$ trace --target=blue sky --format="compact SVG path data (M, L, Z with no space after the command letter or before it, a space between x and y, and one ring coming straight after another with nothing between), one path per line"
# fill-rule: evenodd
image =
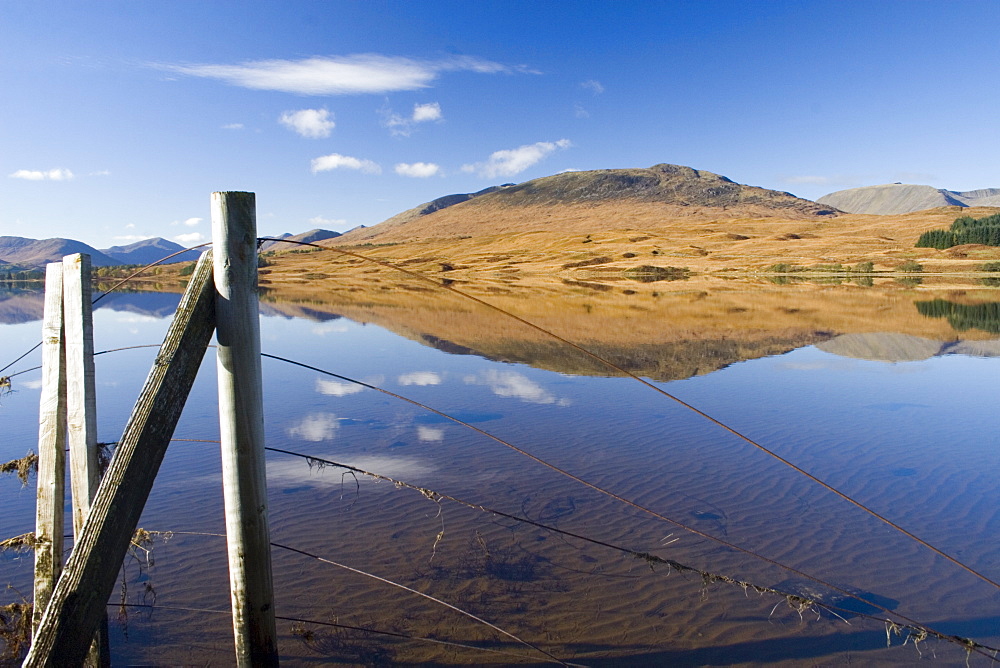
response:
M256 191L260 235L370 225L435 197L572 170L650 166L665 161L719 173L739 182L792 192L811 199L848 187L900 181L961 190L1000 186L1000 1L681 2L576 1L486 2L212 2L0 1L0 177L0 235L77 238L100 248L158 235L192 245L209 236L209 194L219 189Z

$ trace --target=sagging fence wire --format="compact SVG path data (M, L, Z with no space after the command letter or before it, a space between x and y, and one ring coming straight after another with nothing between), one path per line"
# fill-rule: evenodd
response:
M380 260L347 250L305 242L290 241L264 237L258 239L258 245L264 241L273 240L313 247L325 250L329 250L389 268L422 281L427 282L436 287L448 290L464 298L518 322L573 349L605 366L646 386L659 394L676 402L684 408L691 411L779 461L783 464L811 480L901 533L965 570L971 574L995 587L1000 588L1000 584L985 576L935 547L859 502L836 489L741 433L683 400L606 359L560 336L488 302L448 285L443 285L434 279L385 261ZM551 469L556 472L618 501L634 507L659 519L669 522L692 533L784 569L795 574L813 581L832 590L861 601L865 604L880 608L879 606L870 601L858 598L856 594L823 581L798 570L706 533L662 515L622 497L550 464L526 451L500 439L470 424L420 403L370 384L359 381L306 364L268 354L261 355L289 363L384 393L434 413L501 443L519 453ZM907 623L903 627L912 627L918 634L925 633L938 638L958 643L966 647L968 651L977 651L987 656L984 651L995 651L995 650L971 640L939 633L900 614L885 608L881 608L886 614L894 615ZM176 253L140 269L115 285L109 290L94 300L94 304L112 291L117 289L147 269L168 259L180 253ZM745 583L724 576L717 576L694 568L684 567L684 569L700 573L705 580L729 582L741 585ZM5 366L0 372L4 371L23 359L39 346L35 347ZM140 347L158 347L150 344L150 346L133 346L101 352L99 354ZM361 474L388 479L382 476L364 471L358 470ZM795 595L783 594L775 589L774 593L794 597ZM887 624L898 625L888 620L881 620ZM652 555L644 555L642 558L652 556L654 561L659 558ZM664 560L671 568L675 568L669 560ZM18 375L29 370L24 370L11 375ZM335 464L343 468L351 468L341 464ZM516 521L525 521L523 517ZM747 585L752 587L756 590L757 586ZM794 600L789 598L790 605ZM548 530L562 531L552 528ZM852 610L851 614L859 614ZM211 244L201 244L206 246Z

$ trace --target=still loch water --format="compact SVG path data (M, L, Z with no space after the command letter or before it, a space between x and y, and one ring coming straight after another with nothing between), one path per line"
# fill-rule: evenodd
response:
M272 541L398 582L477 615L564 661L587 665L910 665L918 661L964 666L967 652L945 642L908 643L855 611L885 617L878 605L939 631L1000 647L1000 592L661 394L529 328L454 296L402 284L396 289L267 292L262 299L262 350L425 403L636 504L628 506L438 414L352 382L269 358L263 361L267 446L314 459L270 451L267 459ZM1000 373L1000 291L887 285L783 286L716 281L691 284L492 286L479 295L589 349L725 423L996 581L1000 577L1000 433L996 399ZM122 588L109 607L114 664L228 664L231 660L225 545L216 411L214 353L210 349L177 431L172 443L140 524L158 535L125 563ZM426 599L278 546L273 551L280 650L287 665L535 664L548 657ZM179 294L109 295L95 312L96 351L160 342ZM97 356L99 438L117 440L156 352L148 348ZM36 444L40 372L15 375L11 392L0 397L0 462L22 456ZM0 292L3 365L36 343L40 335L41 293ZM614 547L650 554L707 572L839 605L839 613L794 609L778 596L649 563ZM0 477L2 538L33 530L34 489ZM31 557L0 552L3 605L31 592ZM529 524L323 464L336 461L537 523ZM873 603L851 601L801 576L804 572ZM706 538L705 534L766 557L770 563ZM477 646L491 651L407 639L403 635ZM6 373L36 365L37 353ZM987 665L987 659L973 653L970 665Z

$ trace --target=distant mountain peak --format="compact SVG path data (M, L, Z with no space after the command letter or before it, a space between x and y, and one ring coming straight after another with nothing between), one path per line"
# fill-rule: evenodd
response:
M940 189L927 185L897 183L868 186L843 190L825 195L816 202L828 205L849 213L889 215L906 213L947 206L957 206L962 207L985 206L1000 207L1000 188L992 188L960 192Z

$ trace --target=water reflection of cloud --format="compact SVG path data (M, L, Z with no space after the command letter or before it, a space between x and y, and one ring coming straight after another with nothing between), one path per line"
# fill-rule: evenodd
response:
M305 459L283 459L278 461L269 460L267 464L267 476L269 484L288 484L316 486L339 485L346 470L334 466L314 465L310 467ZM401 480L408 480L431 473L435 470L433 466L413 457L393 457L377 455L357 456L330 454L317 456L327 460L333 461L377 474ZM372 481L372 478L358 474L356 478L360 481ZM348 480L352 486L353 482L348 474Z
M523 375L512 371L499 371L492 368L475 375L466 376L464 380L466 384L485 385L497 396L505 398L516 398L529 403L544 404L556 404L562 406L570 405L569 399L559 399L541 386Z
M335 381L320 379L316 379L316 391L322 394L330 396L345 396L358 393L365 389L363 386L353 383Z
M423 425L418 425L417 432L418 437L421 442L439 442L444 440L444 429L425 426Z
M339 427L339 423L335 415L331 413L313 413L304 417L296 424L288 428L287 432L289 436L312 442L318 442L332 439L336 431Z
M314 326L311 330L312 333L319 336L325 336L326 334L337 333L344 333L349 331L349 327L344 323L336 321L330 321Z
M442 380L441 374L430 371L418 371L400 375L396 381L401 385L408 386L413 385L422 386L439 385Z

